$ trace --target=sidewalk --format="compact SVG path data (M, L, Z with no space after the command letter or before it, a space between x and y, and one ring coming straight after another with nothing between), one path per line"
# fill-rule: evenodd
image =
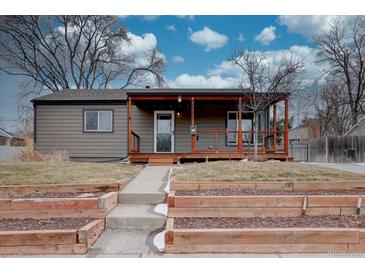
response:
M318 165L324 167L336 169L345 171L361 173L365 174L365 163L321 163L311 162L308 164L313 164Z

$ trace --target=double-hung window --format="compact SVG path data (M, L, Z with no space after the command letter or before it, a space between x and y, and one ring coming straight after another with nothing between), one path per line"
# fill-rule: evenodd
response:
M111 110L84 110L84 132L112 132L113 130L113 111Z

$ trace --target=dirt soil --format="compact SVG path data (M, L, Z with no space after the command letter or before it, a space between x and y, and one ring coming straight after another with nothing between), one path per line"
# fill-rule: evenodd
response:
M0 231L17 231L38 230L47 230L70 229L78 229L97 219L91 218L52 218L50 219L38 219L40 220L34 219L0 219Z
M266 190L246 189L235 189L227 188L225 189L219 189L197 190L179 190L175 191L175 196L240 196L253 195L251 196L258 195L256 196L265 195L298 195L302 196L313 195L331 195L335 196L344 195L365 195L365 191L351 190L332 190L334 191L326 190L300 191L276 190L269 190L271 189Z
M211 217L206 217L198 218L188 217L174 218L174 228L204 229L215 228L308 228L316 228L320 227L325 228L365 228L365 216L354 215L348 216L326 215L328 216L314 216L292 217L261 217L239 218L221 217L223 218Z
M30 198L77 198L75 197L84 198L97 198L102 196L107 193L105 192L94 192L90 193L70 192L51 193L43 192L31 192L33 193L23 194L12 193L4 194L0 194L1 199L2 198L23 198L21 199Z

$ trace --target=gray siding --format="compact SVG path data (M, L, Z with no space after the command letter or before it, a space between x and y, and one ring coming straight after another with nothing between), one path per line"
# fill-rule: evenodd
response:
M38 150L46 153L55 150L67 150L72 158L99 159L115 159L127 157L127 112L126 105L36 105L36 145ZM83 133L83 109L114 109L114 132L110 133Z

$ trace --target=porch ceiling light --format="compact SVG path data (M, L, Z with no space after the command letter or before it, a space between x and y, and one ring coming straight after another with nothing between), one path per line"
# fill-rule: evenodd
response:
M178 102L181 103L182 101L182 97L180 96L178 96Z

